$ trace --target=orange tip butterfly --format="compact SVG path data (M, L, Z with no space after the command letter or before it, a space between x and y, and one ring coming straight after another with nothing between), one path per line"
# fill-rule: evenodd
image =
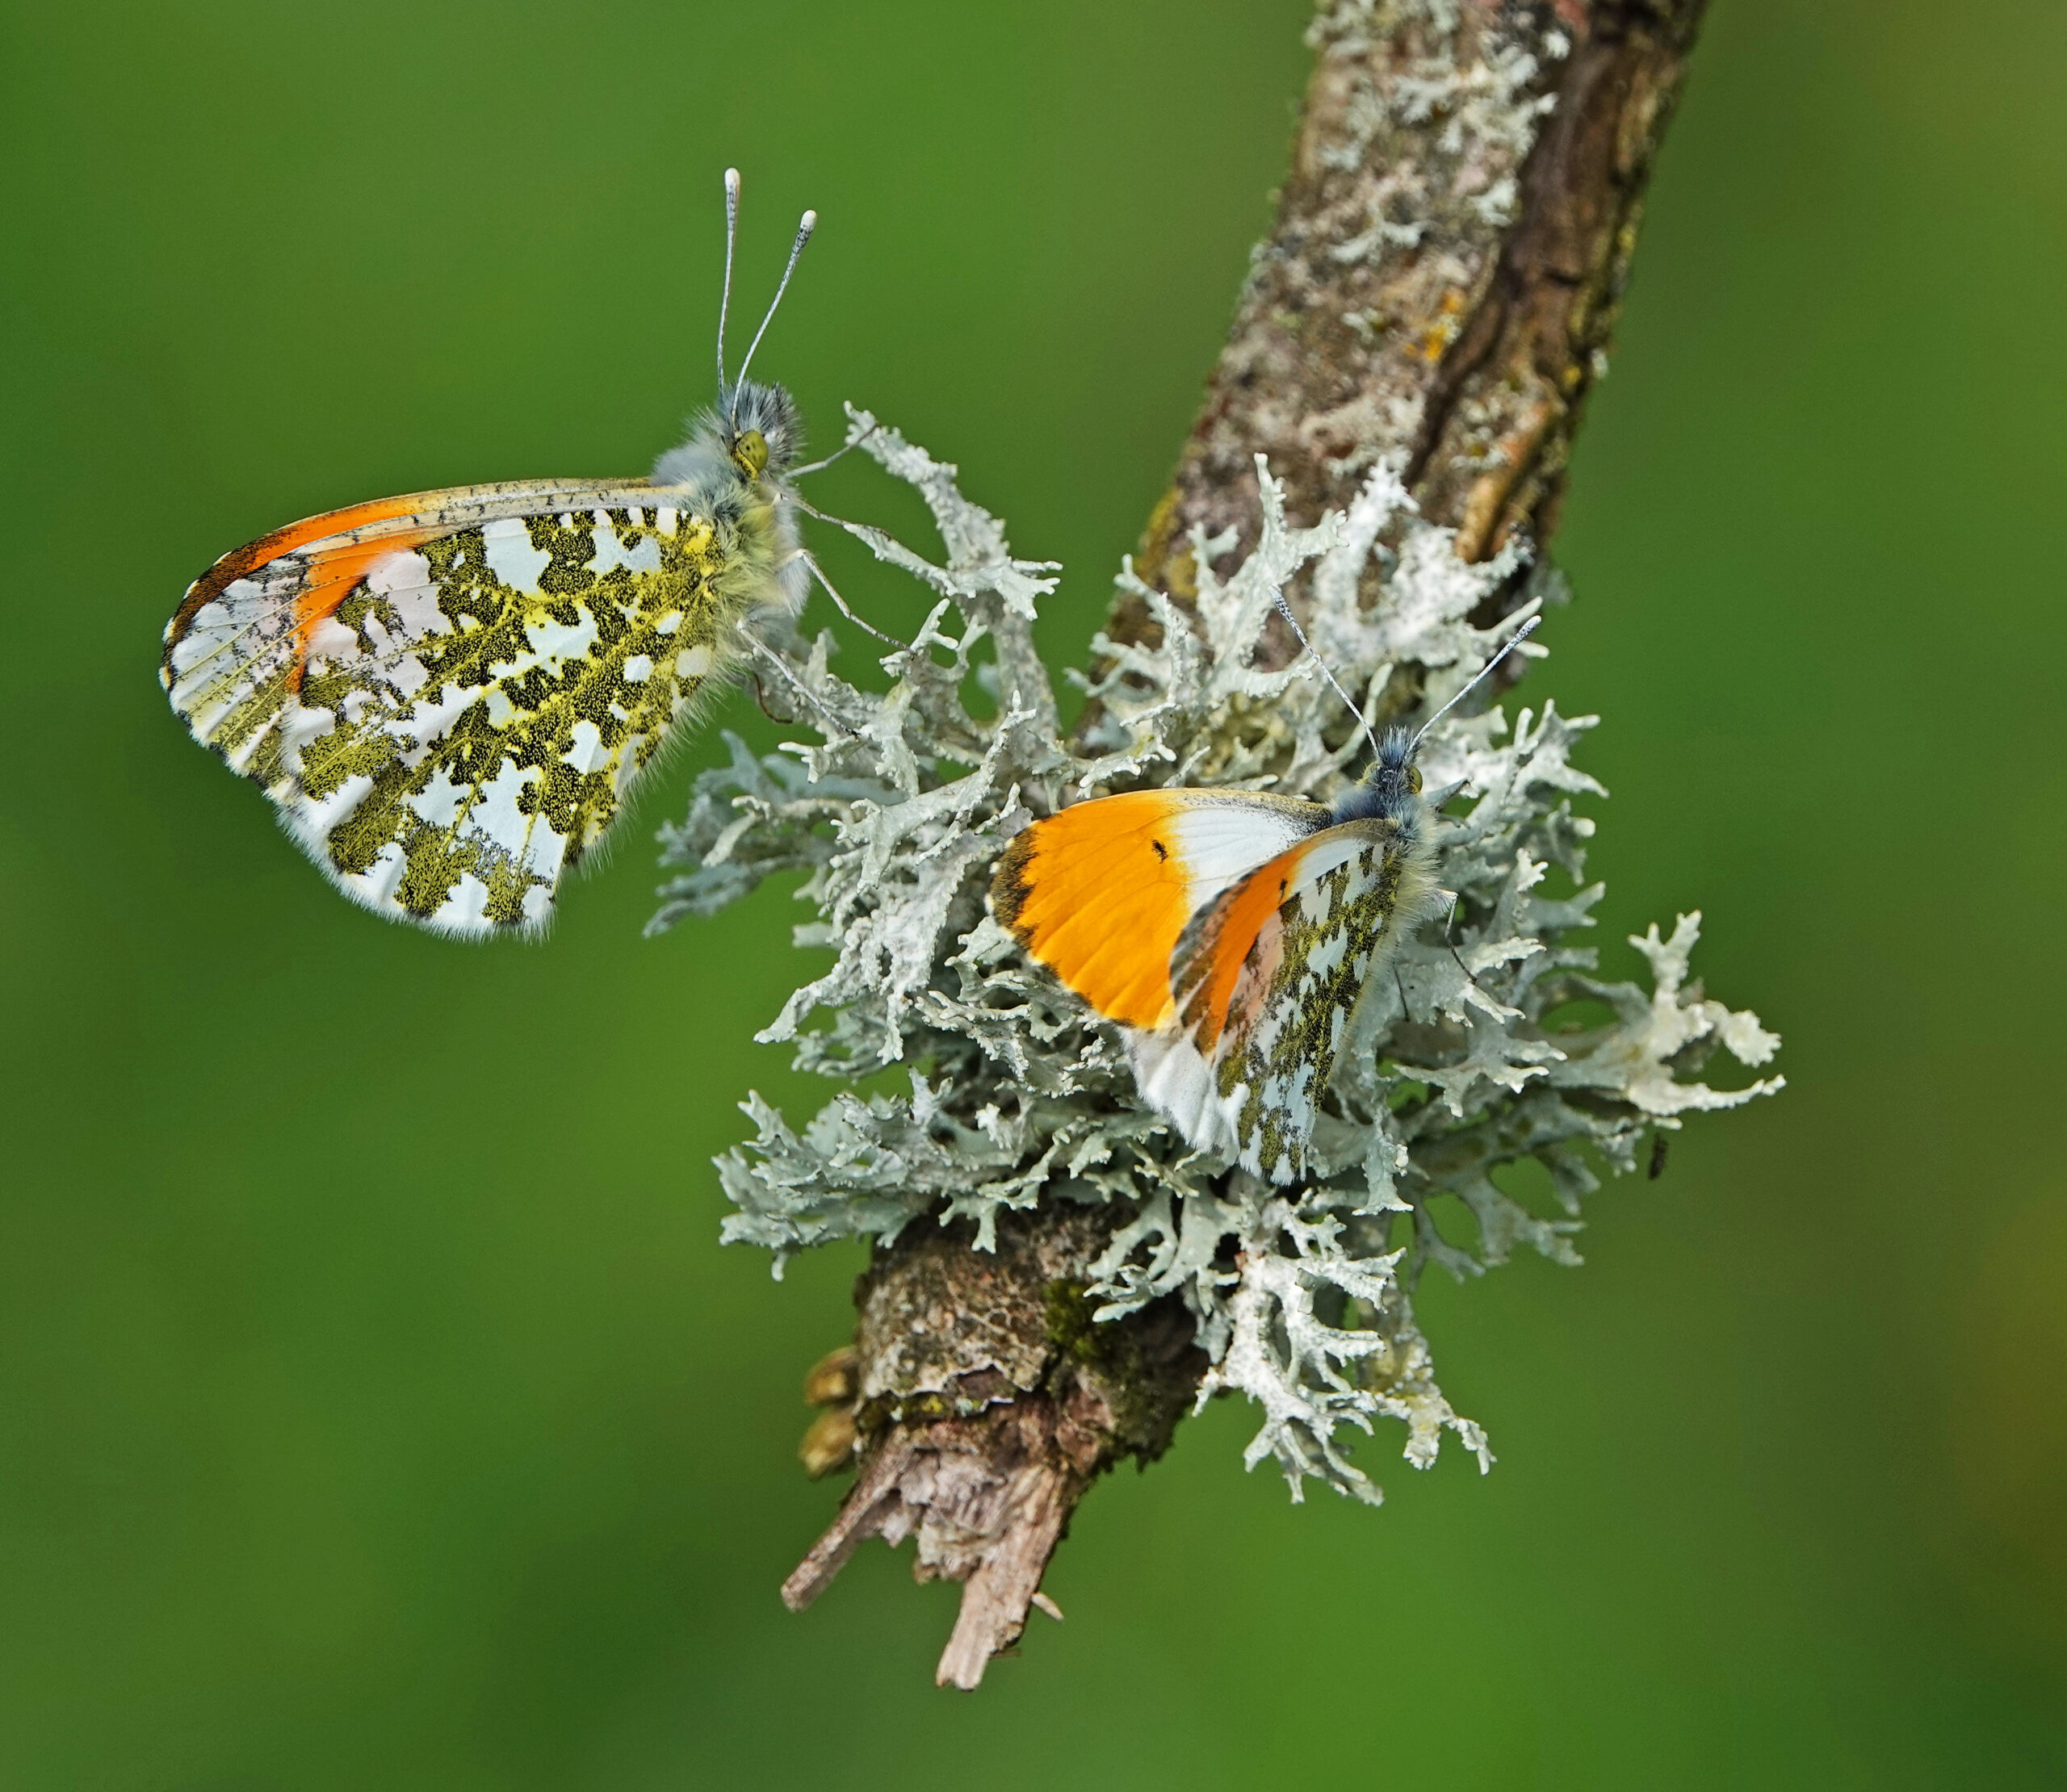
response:
M224 556L193 583L166 630L160 680L195 737L266 791L290 834L347 896L382 915L464 937L543 927L563 876L604 838L638 778L705 693L757 647L744 626L761 613L799 609L815 564L799 542L792 480L803 438L798 408L781 385L749 382L745 374L816 220L805 211L782 281L736 380L727 382L723 350L740 183L726 171L727 265L719 329L717 400L647 478L537 479L458 488L358 505L287 525Z
M1415 734L1389 731L1364 777L1329 805L1257 793L1188 789L1142 790L1079 802L1022 830L1002 857L990 892L993 913L1034 957L1120 1031L1143 1101L1168 1117L1186 1141L1279 1183L1302 1179L1318 1107L1358 1001L1407 933L1440 906L1432 826L1416 757L1429 726L1486 676L1536 626L1532 618L1480 672Z

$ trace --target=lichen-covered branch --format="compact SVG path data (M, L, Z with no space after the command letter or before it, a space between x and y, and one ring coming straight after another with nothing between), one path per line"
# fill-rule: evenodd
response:
M1318 61L1289 178L1199 421L1099 641L1077 734L1066 740L1027 626L1056 569L1013 558L998 521L961 496L953 470L857 412L849 438L927 498L946 550L938 564L871 529L853 531L941 601L879 697L833 675L824 642L772 641L824 742L705 773L667 856L684 867L656 924L733 901L774 871L801 869L816 917L797 938L834 955L762 1036L794 1041L800 1064L845 1081L901 1064L909 1093L841 1093L802 1129L754 1097L755 1139L720 1162L736 1237L786 1254L839 1236L874 1239L854 1356L813 1381L825 1410L803 1451L814 1473L851 1460L858 1476L838 1518L784 1590L806 1604L866 1536L917 1539L916 1572L966 1583L941 1679L966 1687L1018 1633L1074 1502L1104 1467L1159 1453L1188 1403L1239 1392L1262 1417L1248 1458L1375 1501L1352 1434L1402 1422L1408 1462L1426 1467L1447 1430L1487 1466L1486 1437L1443 1396L1411 1298L1424 1264L1474 1275L1521 1245L1568 1262L1582 1199L1686 1112L1738 1104L1779 1082L1716 1089L1699 1078L1717 1047L1757 1066L1778 1041L1687 980L1698 916L1642 938L1651 986L1603 982L1583 936L1600 893L1583 874L1599 786L1571 761L1589 719L1485 707L1439 722L1421 755L1431 788L1453 787L1436 839L1453 915L1409 939L1362 1005L1314 1133L1308 1183L1280 1189L1189 1150L1141 1103L1109 1030L1021 955L983 906L990 864L1026 820L1088 794L1143 784L1237 785L1327 798L1350 773L1363 735L1272 623L1281 596L1298 603L1318 649L1374 720L1432 714L1557 588L1543 555L1578 409L1604 353L1647 169L1682 69L1698 5L1340 0L1312 27ZM1538 1212L1496 1179L1524 1158L1548 1170L1556 1211Z
M1102 1209L1080 1204L1039 1214L1008 1213L993 1226L991 1250L978 1252L970 1223L916 1233L904 1250L876 1264L858 1288L857 1380L845 1393L861 1434L878 1441L836 1520L782 1589L793 1610L814 1601L860 1542L874 1535L893 1545L916 1535L915 1574L965 1581L967 1589L939 1672L942 1683L974 1687L991 1657L1018 1636L1051 1552L1080 1495L1101 1470L1126 1455L1151 1461L1164 1450L1205 1365L1181 1300L1165 1298L1118 1325L1096 1323L1084 1292L1086 1267L1105 1248L1111 1226Z
M1297 518L1349 509L1369 469L1382 463L1398 471L1427 520L1455 528L1460 557L1483 559L1519 531L1542 545L1554 530L1573 432L1605 360L1636 238L1644 187L1683 74L1703 0L1563 0L1561 4L1440 0L1331 0L1310 27L1316 60L1272 232L1259 247L1205 400L1136 559L1143 580L1186 600L1192 580L1191 532L1235 530L1238 548L1253 538L1257 514L1252 457L1265 454ZM1153 626L1139 600L1122 599L1108 631L1121 640Z

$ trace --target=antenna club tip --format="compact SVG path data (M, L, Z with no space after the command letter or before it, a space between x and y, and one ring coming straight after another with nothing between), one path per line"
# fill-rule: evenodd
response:
M736 167L729 167L724 171L723 182L727 190L736 193L740 190L741 177Z
M807 209L802 215L799 225L799 235L807 237L815 229L819 216L815 209Z

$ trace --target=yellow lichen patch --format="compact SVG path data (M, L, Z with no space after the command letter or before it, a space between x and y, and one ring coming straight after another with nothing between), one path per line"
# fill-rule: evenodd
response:
M1180 542L1176 553L1172 551L1176 538L1182 493L1172 484L1157 500L1145 530L1135 570L1143 582L1184 599L1196 598L1195 577L1189 549ZM1183 570L1179 580L1180 563Z
M1439 315L1424 329L1420 348L1424 358L1432 365L1439 361L1459 331L1461 317L1465 308L1465 295L1458 287L1447 288L1438 306Z

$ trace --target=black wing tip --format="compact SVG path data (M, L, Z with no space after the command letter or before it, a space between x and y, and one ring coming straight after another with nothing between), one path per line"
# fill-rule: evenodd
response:
M1018 921L1033 888L1025 874L1036 848L1033 836L1038 824L1030 824L1012 839L1000 859L990 889L991 910L999 923L1025 940Z

